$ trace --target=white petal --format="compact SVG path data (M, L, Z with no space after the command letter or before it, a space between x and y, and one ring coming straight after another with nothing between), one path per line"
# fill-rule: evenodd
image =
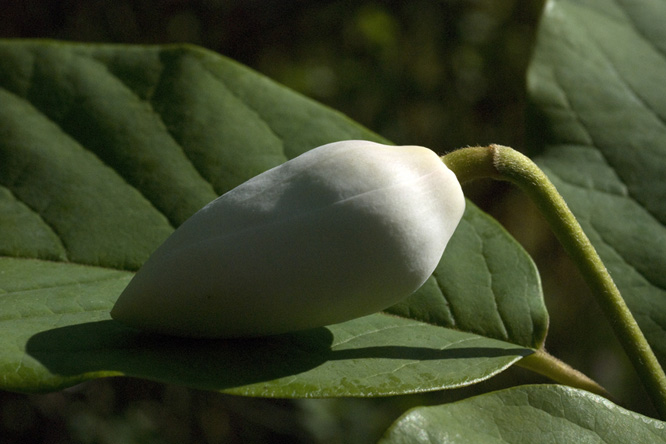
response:
M149 259L123 292L112 311L113 318L132 326L156 332L185 336L220 337L268 335L322 326L366 315L387 308L417 290L434 270L464 211L464 197L456 177L431 150L421 147L392 147L365 141L345 141L322 146L257 176L213 201L185 222Z

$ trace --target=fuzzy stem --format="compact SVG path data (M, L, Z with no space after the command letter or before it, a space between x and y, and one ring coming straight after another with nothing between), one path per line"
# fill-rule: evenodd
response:
M464 148L450 153L442 157L443 161L457 176L460 182L482 178L490 178L511 182L525 192L536 205L560 242L578 268L588 284L640 377L661 418L666 418L666 375L598 254L564 200L544 173L526 156L510 148L498 145L491 145L487 147L476 147Z
M617 403L615 399L602 386L579 371L574 369L567 364L559 360L541 348L534 353L527 356L516 363L519 366L545 376L556 382L573 387L582 389L604 397L612 401Z

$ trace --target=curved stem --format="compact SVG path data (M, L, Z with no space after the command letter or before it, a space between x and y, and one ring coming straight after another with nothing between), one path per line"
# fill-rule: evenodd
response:
M487 147L476 147L464 148L450 153L442 157L446 165L457 175L460 182L482 178L489 178L508 181L516 185L530 197L545 218L558 239L586 280L624 349L632 362L656 408L662 418L666 418L666 375L598 254L564 200L547 177L529 158L510 148L497 145L491 145Z

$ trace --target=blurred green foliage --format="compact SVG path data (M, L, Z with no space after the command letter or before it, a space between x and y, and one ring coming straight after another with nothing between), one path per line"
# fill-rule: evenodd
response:
M524 76L542 0L527 1L507 0L419 0L382 2L329 0L319 1L239 0L116 0L7 2L0 17L0 37L50 38L91 42L143 43L189 42L217 51L251 67L288 86L329 105L396 142L421 144L443 152L467 144L499 143L521 146L524 97Z
M30 0L4 2L0 16L0 38L48 38L72 41L155 44L186 41L214 50L251 67L281 83L330 106L397 143L425 145L441 153L466 145L498 143L524 149L525 76L543 0L412 0L408 1L280 0ZM490 381L469 388L426 395L367 400L310 400L288 401L237 398L124 378L94 381L66 391L44 395L0 394L0 443L154 443L316 442L321 443L374 442L395 418L411 406L440 403L522 382L540 382L540 378L515 367ZM469 197L503 222L534 257L541 271L552 323L547 345L550 352L596 379L638 411L644 411L644 393L636 393L633 377L607 326L591 321L599 316L580 279L529 203L505 186L481 184L465 189Z

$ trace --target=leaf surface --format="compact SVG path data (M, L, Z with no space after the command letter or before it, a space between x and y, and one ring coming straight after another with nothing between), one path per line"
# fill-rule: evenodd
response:
M505 444L618 443L666 443L666 423L624 409L603 398L584 391L557 385L516 387L467 399L462 401L439 406L414 408L397 420L386 433L380 444L417 443L487 443Z
M3 269L22 274L30 283L13 288L3 299L3 313L2 326L15 334L3 336L2 359L5 386L21 391L54 390L94 377L126 375L243 395L289 397L362 396L391 395L461 385L488 378L531 351L508 343L384 314L378 314L331 326L268 338L221 340L184 339L140 333L111 319L107 309L132 276L129 272L40 261L2 259ZM50 374L34 381L46 369ZM42 277L37 282L32 278L35 274ZM22 356L18 363L12 359L18 355Z
M470 203L461 226L432 278L414 295L390 311L333 326L271 338L229 341L197 341L145 335L109 319L109 310L133 274L160 243L183 221L211 200L257 174L324 143L347 139L384 140L334 111L301 96L217 54L189 46L110 46L31 41L0 42L0 210L0 361L0 385L7 390L28 391L53 390L95 377L125 375L253 396L367 396L416 392L470 384L494 375L542 344L548 324L537 271L526 253L493 221Z
M663 179L666 162L666 31L661 19L666 15L666 3L658 1L632 2L616 0L597 0L579 1L555 0L548 3L541 23L534 59L529 72L529 88L534 107L532 132L542 153L535 159L560 191L597 249L663 365L666 361L666 234L666 183Z

